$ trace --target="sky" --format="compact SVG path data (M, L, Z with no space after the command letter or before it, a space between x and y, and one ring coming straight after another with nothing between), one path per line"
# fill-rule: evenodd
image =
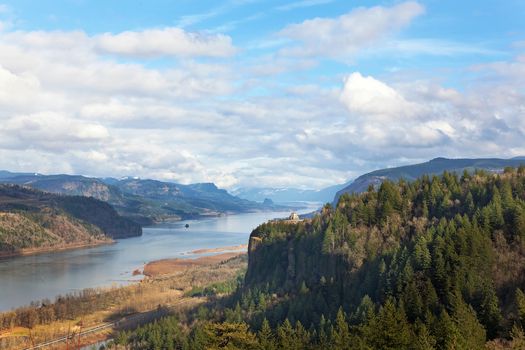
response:
M104 177L134 176L185 183L212 182L223 188L256 187L320 188L345 182L371 170L425 161L437 157L512 157L525 155L525 0L458 1L454 0L399 1L303 0L278 1L258 0L151 0L147 1L111 0L0 0L0 169L46 173L65 173Z

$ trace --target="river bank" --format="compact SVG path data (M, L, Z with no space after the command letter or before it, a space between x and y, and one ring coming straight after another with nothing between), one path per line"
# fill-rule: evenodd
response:
M40 254L49 253L59 252L78 249L92 248L100 246L107 245L115 244L117 242L109 237L108 239L104 240L100 240L93 242L79 243L75 243L67 244L59 246L41 247L37 248L28 248L22 249L12 252L4 252L0 251L0 259L5 259L17 257L36 255Z
M240 244L240 245L224 247L213 248L199 249L191 251L192 254L196 254L213 253L217 252L234 251L239 251L244 250L245 252L248 248L248 244Z
M32 301L46 299L54 300L59 295L77 292L87 288L100 288L135 284L145 277L140 274L133 274L137 270L142 271L147 263L164 259L185 258L196 258L206 255L211 255L219 251L225 253L243 249L248 242L251 231L260 224L272 219L289 216L289 212L270 212L233 215L199 220L180 221L175 223L144 227L142 236L116 240L117 244L107 244L81 249L73 249L0 259L0 280L2 281L0 291L0 312L27 305Z
M225 253L195 258L183 258L163 259L147 263L144 267L143 275L149 277L157 277L161 275L166 275L186 271L192 268L199 267L203 267L220 263L245 254L247 252L228 252L230 253Z
M67 340L76 347L88 346L114 337L117 330L132 329L145 322L150 322L170 312L195 312L197 306L207 301L206 297L192 295L192 291L235 280L239 274L246 269L247 261L245 255L224 260L216 258L218 262L200 266L188 266L168 274L145 278L140 282L125 286L99 289L78 293L43 306L39 303L0 314L0 349L26 349L38 344L53 344L54 349L68 349ZM33 314L31 326L27 324L29 319L23 315ZM65 308L65 313L57 312ZM3 329L1 325L9 325Z

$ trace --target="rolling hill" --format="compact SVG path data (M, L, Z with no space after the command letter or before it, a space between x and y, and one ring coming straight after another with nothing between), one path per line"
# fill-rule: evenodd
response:
M13 255L34 252L93 245L112 242L112 238L121 238L141 235L142 230L139 225L128 219L121 217L109 204L93 198L78 196L62 196L22 187L15 185L0 185L0 256Z
M0 182L25 186L52 193L90 197L104 201L112 205L121 215L129 218L143 225L147 225L159 222L219 215L223 213L236 213L284 208L270 203L261 204L230 195L227 191L217 188L213 183L205 183L185 185L146 179L128 178L121 179L107 178L101 179L75 175L46 175L31 173L12 173L4 171L0 173Z
M460 174L465 170L470 171L477 169L481 169L493 172L500 172L506 167L516 167L525 163L525 157L518 157L510 159L487 158L473 159L458 159L436 158L424 163L378 170L360 176L345 187L337 191L332 203L336 204L340 196L345 193L360 193L366 191L370 185L377 186L387 179L395 181L401 179L412 181L423 175L435 175L443 173L444 171L453 172Z

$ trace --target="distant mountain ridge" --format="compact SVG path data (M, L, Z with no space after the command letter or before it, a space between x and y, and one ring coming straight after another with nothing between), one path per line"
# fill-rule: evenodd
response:
M161 181L128 177L123 179L107 178L102 179L87 177L79 175L45 175L34 173L13 173L5 171L0 171L0 183L6 183L26 186L53 193L91 197L104 201L110 204L122 215L144 225L171 220L176 220L217 215L230 212L236 213L241 212L278 209L283 207L267 203L263 204L253 202L230 195L227 191L217 188L213 183L205 183L185 185Z
M275 202L281 203L300 202L323 202L323 203L331 201L336 193L341 189L347 186L350 182L331 186L318 190L290 188L275 188L253 187L240 188L232 191L233 194L239 197L253 201L262 202L266 199L269 199Z
M338 201L340 196L345 193L360 193L366 191L370 185L377 186L386 179L396 181L400 179L411 181L423 175L435 175L443 173L444 171L461 173L465 170L470 171L477 169L481 169L493 172L498 172L502 170L506 167L517 167L525 163L525 157L515 157L510 159L488 158L471 159L467 158L451 159L439 157L427 162L411 165L377 170L360 176L348 185L337 192L333 200L334 205Z

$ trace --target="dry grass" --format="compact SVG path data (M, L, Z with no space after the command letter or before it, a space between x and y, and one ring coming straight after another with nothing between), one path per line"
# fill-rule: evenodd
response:
M243 252L231 252L216 255L200 257L195 259L182 259L178 258L172 259L164 259L148 263L145 267L143 272L145 276L155 277L163 275L172 274L185 271L192 268L213 265L247 253Z
M247 257L243 255L233 257L220 254L222 257L217 256L203 265L187 265L183 268L179 267L172 271L164 270L165 274L147 277L140 283L120 288L130 291L131 296L114 304L108 308L94 312L81 318L57 322L47 325L40 325L30 330L26 328L18 327L0 333L0 349L23 349L29 347L32 343L30 335L36 344L74 332L78 332L81 322L84 329L89 328L111 320L115 320L125 315L146 312L157 309L159 305L164 306L175 305L184 298L184 293L195 287L203 287L214 283L227 281L236 277L247 266ZM90 344L108 338L113 330L106 330L100 333L93 334L82 340L82 344ZM179 307L182 309L195 306L206 300L202 298L195 298ZM65 349L65 344L62 344L48 349Z

